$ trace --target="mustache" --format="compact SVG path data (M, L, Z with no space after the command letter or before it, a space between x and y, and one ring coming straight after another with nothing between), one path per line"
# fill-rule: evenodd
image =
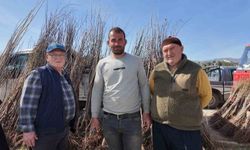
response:
M111 48L124 48L121 46L114 46Z

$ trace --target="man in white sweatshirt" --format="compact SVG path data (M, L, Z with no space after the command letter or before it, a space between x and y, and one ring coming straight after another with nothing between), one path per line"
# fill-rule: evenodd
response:
M107 43L112 51L111 55L99 61L96 67L96 74L92 94L91 109L92 115L91 128L94 129L99 130L102 123L104 135L110 149L119 150L121 149L126 150L141 150L142 138L141 118L140 109L142 108L143 115L142 116L143 124L144 128L149 129L151 122L149 111L150 100L149 88L147 79L143 65L142 59L124 52L126 42L125 33L120 27L115 27L110 30ZM103 118L99 113L103 111Z

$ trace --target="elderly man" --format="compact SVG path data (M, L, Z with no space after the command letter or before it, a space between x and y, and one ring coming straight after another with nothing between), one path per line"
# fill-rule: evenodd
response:
M200 131L202 115L202 109L208 104L211 99L212 92L211 91L211 87L207 75L199 65L187 59L186 55L183 52L183 47L181 41L175 37L169 37L163 40L161 47L164 61L156 66L150 76L150 87L153 98L151 105L151 112L153 123L153 146L155 150L201 150L202 148Z
M30 147L35 150L64 150L68 149L68 138L69 126L72 126L75 115L76 106L75 105L75 99L73 89L70 80L68 76L64 71L64 67L66 60L66 51L63 45L56 43L51 43L46 50L46 58L47 64L32 71L25 81L22 92L20 106L20 110L18 128L23 134L23 142L26 146Z

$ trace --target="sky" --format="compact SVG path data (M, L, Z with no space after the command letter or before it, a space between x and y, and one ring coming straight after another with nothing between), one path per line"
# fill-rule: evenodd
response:
M31 24L28 31L22 41L22 48L31 48L34 43L36 42L41 30L41 28L44 23L44 17L46 11L52 12L57 9L68 7L73 11L73 15L77 17L86 15L91 9L99 9L105 17L108 24L115 26L119 26L124 29L127 35L127 40L130 41L134 40L137 32L149 23L152 16L156 17L160 22L166 19L169 25L168 30L169 34L178 31L177 37L180 38L184 46L184 52L189 59L198 61L207 60L211 60L217 58L240 58L245 46L250 43L250 0L47 0L44 4ZM4 49L14 30L18 24L29 12L36 4L39 0L0 0L0 52Z

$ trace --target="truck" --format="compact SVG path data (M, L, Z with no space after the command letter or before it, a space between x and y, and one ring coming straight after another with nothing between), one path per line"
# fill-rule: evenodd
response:
M238 66L214 66L210 67L204 68L208 76L212 89L212 99L208 105L208 108L213 109L217 108L223 105L230 95L231 89L233 85L233 74L237 67Z
M242 80L250 79L250 62L248 54L250 53L250 44L246 45L242 55L240 59L239 64L238 66L218 66L208 67L204 69L206 72L210 81L210 82L212 89L212 99L209 104L207 108L217 108L224 104L224 103L228 98L230 95L233 86L236 86L239 81Z
M250 79L250 64L249 55L248 55L250 52L250 44L246 45L246 46L240 59L239 65L233 75L233 77L234 85L235 85L241 80Z
M13 86L15 86L19 76L21 72L24 68L28 59L29 56L31 52L31 50L27 49L26 50L18 52L15 53L10 56L10 60L9 61L2 72L5 79L4 80L1 84L0 87L0 104L10 93L10 88L11 90Z
M19 51L15 53L10 56L10 60L7 64L3 72L6 74L6 78L2 84L0 86L0 105L4 99L9 95L13 86L16 86L16 82L18 81L19 76L26 65L29 57L32 52L32 50L30 49L26 49L28 50ZM89 81L89 71L90 70L86 69L83 74L83 79L80 84L79 87L79 96L78 94L79 105L80 109L84 109L87 99L87 95L89 84L88 79Z

